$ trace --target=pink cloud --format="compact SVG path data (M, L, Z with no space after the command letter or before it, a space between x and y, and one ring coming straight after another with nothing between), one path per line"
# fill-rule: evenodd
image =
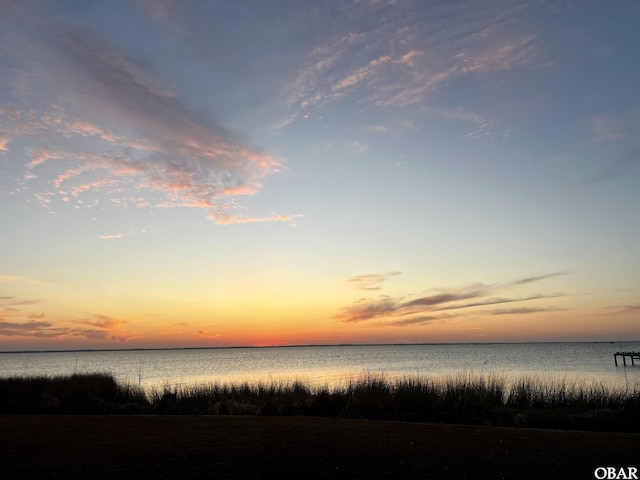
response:
M535 31L522 25L527 10L519 4L507 9L472 9L455 3L443 8L447 16L459 16L461 20L454 28L443 30L441 15L428 7L406 11L402 5L381 2L376 5L378 20L375 27L349 33L339 32L323 45L316 48L309 54L307 64L289 86L288 96L290 105L299 109L336 100L348 94L358 95L359 99L365 98L381 107L405 107L423 102L453 79L516 69L538 67L539 40ZM364 13L359 9L353 11L345 9L345 16L357 18ZM347 22L351 29L359 22ZM356 88L367 86L365 92ZM479 29L479 25L491 25Z
M366 65L360 68L333 86L332 90L338 90L354 86L375 75L380 69L391 61L391 56L386 55L372 60Z
M119 239L124 237L125 236L123 233L120 233L116 234L109 234L101 235L97 238L108 240L109 239Z
M26 153L32 156L23 177L28 181L49 179L50 190L35 192L38 203L54 209L53 198L70 199L88 193L106 195L113 205L160 205L203 209L207 213L224 210L239 197L255 195L261 190L264 178L284 170L284 160L241 142L231 133L193 115L179 105L179 99L150 71L139 66L113 47L92 33L36 16L29 21L38 31L33 35L15 29L8 38L18 44L23 44L38 52L37 56L26 58L19 73L20 85L13 93L25 105L39 105L36 109L19 106L3 107L8 124L2 136L2 149L18 138L27 138L33 146ZM169 11L172 2L144 2L144 6L161 17Z
M280 222L292 222L296 219L302 217L302 215L282 215L274 214L263 217L245 217L238 215L219 212L209 212L208 218L218 225L246 224L251 223Z
M142 9L145 12L159 22L163 23L171 27L173 30L182 34L188 34L188 28L176 19L176 10L180 3L175 0L138 0L137 2Z

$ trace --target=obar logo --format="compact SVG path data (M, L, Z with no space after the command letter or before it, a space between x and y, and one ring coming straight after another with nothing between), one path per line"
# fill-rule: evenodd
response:
M632 480L638 480L638 467L609 467L599 466L594 471L594 478L601 480L607 479L608 480L619 479Z

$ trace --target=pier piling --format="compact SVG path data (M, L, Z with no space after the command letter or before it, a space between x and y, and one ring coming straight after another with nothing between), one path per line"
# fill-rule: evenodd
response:
M626 368L627 364L627 356L631 361L631 365L635 367L635 360L638 360L640 363L640 352L618 352L614 353L614 361L616 366L618 366L618 357L622 357L623 364Z

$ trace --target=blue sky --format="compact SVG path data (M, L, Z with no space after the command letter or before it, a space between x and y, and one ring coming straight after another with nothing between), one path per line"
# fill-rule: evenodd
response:
M640 339L640 144L639 4L635 2L402 1L252 2L171 1L0 1L0 190L2 230L0 260L0 349L323 343L567 340Z

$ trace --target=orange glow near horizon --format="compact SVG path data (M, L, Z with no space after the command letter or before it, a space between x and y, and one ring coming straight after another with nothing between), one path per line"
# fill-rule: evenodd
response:
M523 323L519 328L509 327L507 318L499 322L476 318L472 327L464 323L444 322L426 327L398 328L389 329L363 324L345 324L334 320L309 322L307 326L301 327L298 321L286 320L271 321L260 317L244 322L239 319L227 322L201 322L153 323L143 326L130 321L105 318L89 319L80 323L74 323L69 332L47 337L38 337L38 331L26 331L23 335L1 340L0 351L23 350L53 350L133 348L193 348L250 346L263 347L295 345L366 344L401 343L477 343L537 341L558 341L635 340L636 323L631 319L620 324L618 337L607 337L607 328L596 322L585 328L584 321L579 322L562 315L556 314L543 318L537 317L535 322L541 333L533 335L532 324ZM577 323L582 324L582 335L574 335Z

